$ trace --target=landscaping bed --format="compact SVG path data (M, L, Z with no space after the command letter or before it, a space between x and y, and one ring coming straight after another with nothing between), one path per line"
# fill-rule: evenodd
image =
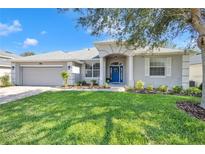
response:
M171 87L171 88L166 85L160 85L159 87L155 88L154 88L152 84L148 84L145 88L144 86L144 82L140 80L137 80L134 87L135 88L125 87L126 91L134 93L145 94L166 94L182 96L192 96L201 97L202 95L202 90L201 86L199 87L190 87L185 89L181 86L176 86L178 85Z
M205 109L202 108L198 105L200 104L192 104L194 103L183 101L185 102L177 102L177 107L183 110L189 114L195 117L204 121L205 121Z
M74 89L72 90L79 89L110 89L110 87L108 86L103 86L93 85L95 86L87 85L80 86L74 85L68 85L70 86L62 87L64 89Z

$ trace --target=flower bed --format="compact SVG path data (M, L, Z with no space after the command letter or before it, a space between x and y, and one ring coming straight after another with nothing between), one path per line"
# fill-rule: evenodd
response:
M177 85L172 87L172 88L169 89L167 85L161 85L157 88L153 88L153 85L149 84L145 87L144 86L144 81L143 83L140 79L139 81L136 81L135 86L135 88L125 87L126 91L134 93L149 94L168 94L175 95L190 96L194 96L201 97L202 95L202 91L201 89L196 87L192 87L185 89L182 88L182 86L177 86Z

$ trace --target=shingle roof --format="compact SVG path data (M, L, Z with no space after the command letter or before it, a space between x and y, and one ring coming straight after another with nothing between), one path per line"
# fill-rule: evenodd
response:
M0 57L4 57L13 58L19 58L21 56L16 55L13 53L6 51L4 51L0 50Z
M21 57L10 52L0 50L0 67L11 67L11 59L15 59Z
M201 64L202 63L201 54L199 55L197 55L190 57L190 64Z
M14 62L27 62L44 61L76 61L85 60L98 59L99 57L99 53L97 49L98 48L92 47L94 48L84 49L80 50L71 52L58 51L50 52L42 54L35 55L31 56L23 57L17 59L11 60ZM178 53L183 54L184 50L176 49L162 48L158 48L160 49L153 50L155 51L151 53L160 53L171 54ZM140 54L145 53L145 49L140 49L138 50L135 51Z
M89 60L95 58L97 55L98 57L98 52L96 48L88 48L90 49L85 49L73 52L69 52L57 51L47 53L36 55L31 56L23 57L13 60L14 61L61 61L78 60Z

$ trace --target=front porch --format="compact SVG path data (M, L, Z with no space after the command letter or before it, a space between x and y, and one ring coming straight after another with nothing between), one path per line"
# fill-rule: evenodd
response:
M96 42L95 45L99 53L100 61L100 74L99 83L100 85L104 85L108 80L111 85L126 85L130 87L134 87L133 65L133 57L134 55L133 50L130 49L130 50L126 48L123 44L118 44L114 41L108 42Z
M129 56L121 54L112 54L102 57L100 57L100 78L99 83L100 85L104 85L106 82L110 84L110 85L114 87L117 86L123 86L128 85L126 86L132 87L134 86L133 69L133 56Z

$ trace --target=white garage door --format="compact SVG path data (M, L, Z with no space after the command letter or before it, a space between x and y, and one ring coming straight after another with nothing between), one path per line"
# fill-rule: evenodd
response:
M28 85L45 86L58 86L63 85L63 81L61 77L61 73L63 70L62 66L57 66L59 67L54 66L56 67L23 67L22 73L22 77L23 85Z

